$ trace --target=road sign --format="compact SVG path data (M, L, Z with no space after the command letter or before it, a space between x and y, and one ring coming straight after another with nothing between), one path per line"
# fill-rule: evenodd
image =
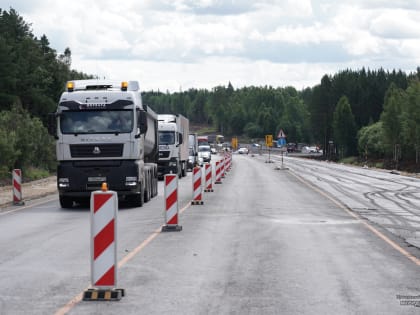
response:
M280 130L277 137L278 139L285 138L287 137L283 130L284 129L280 129Z
M233 137L231 141L232 148L235 150L237 149L238 145L238 141L237 137Z
M265 135L265 138L266 146L271 147L273 146L273 135Z

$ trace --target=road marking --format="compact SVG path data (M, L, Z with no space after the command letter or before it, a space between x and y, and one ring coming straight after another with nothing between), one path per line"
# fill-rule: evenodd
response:
M120 268L136 256L142 250L153 240L158 236L161 232L162 225L151 233L148 237L133 250L121 259L118 263L118 268ZM84 292L90 288L90 285L81 292L74 297L67 303L65 305L55 312L55 315L64 315L73 309L76 305L82 301ZM180 211L181 214L183 212L191 206L191 201L190 200Z
M292 171L288 172L300 181L312 189L328 199L338 206L340 208L344 210L350 215L360 222L373 233L384 241L407 258L413 262L420 267L420 259L419 259L413 255L396 243L389 238L387 236L371 225L359 215L328 194L323 191L309 182L299 176Z
M27 209L33 207L41 205L58 199L56 195L54 198L46 200L44 200L30 204L22 206L16 206L17 208L10 210L2 211L1 207L0 209L0 216L1 216L12 213Z

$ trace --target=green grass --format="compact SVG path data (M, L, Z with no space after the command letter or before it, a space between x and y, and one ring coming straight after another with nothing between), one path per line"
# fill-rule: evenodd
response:
M27 182L36 180L48 177L52 175L49 171L42 169L31 167L27 167L29 168L23 168L22 171L22 182ZM12 172L0 167L0 186L4 186L13 184L12 183Z
M339 163L355 165L358 165L359 163L358 159L359 158L351 156L353 157L347 157L340 160L339 159Z
M51 176L50 172L47 170L30 167L22 171L23 180L26 181L24 182L36 180L44 178Z

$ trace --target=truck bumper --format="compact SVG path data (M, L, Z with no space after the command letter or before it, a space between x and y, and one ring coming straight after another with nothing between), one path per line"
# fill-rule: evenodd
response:
M117 192L119 196L137 194L141 191L139 183L143 180L140 174L140 166L137 161L125 160L103 160L99 161L70 161L60 162L57 169L57 183L60 196L77 197L90 197L92 191L96 190L100 190L103 182L107 183L109 189Z
M162 178L165 174L170 174L170 173L174 174L178 174L178 166L177 159L174 158L167 161L158 161L158 177Z

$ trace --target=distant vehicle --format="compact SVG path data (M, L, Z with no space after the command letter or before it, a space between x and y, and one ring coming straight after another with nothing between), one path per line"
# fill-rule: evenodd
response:
M320 152L319 148L314 146L304 146L302 149L302 153L306 154L310 153L308 154L315 153L323 153L321 152Z
M244 147L241 147L237 152L240 154L248 154L249 151L248 148Z
M198 156L203 159L203 162L210 162L211 160L211 149L209 145L200 145L198 149Z
M287 146L287 152L289 152L289 153L297 151L297 145L294 143L289 143L285 146Z
M189 148L189 144L187 140L189 133L189 120L180 114L175 115L169 114L158 114L159 145L158 175L161 179L166 174L172 173L174 174L178 174L179 178L186 176Z
M217 154L217 149L213 147L211 149L211 154Z
M199 136L198 135L197 140L199 146L202 145L209 145L209 141L208 136Z
M215 139L217 144L221 144L224 143L224 136L222 135L216 135L216 139Z
M198 147L197 134L193 133L195 134L189 134L189 157L187 165L187 170L192 170L194 166L198 164Z

